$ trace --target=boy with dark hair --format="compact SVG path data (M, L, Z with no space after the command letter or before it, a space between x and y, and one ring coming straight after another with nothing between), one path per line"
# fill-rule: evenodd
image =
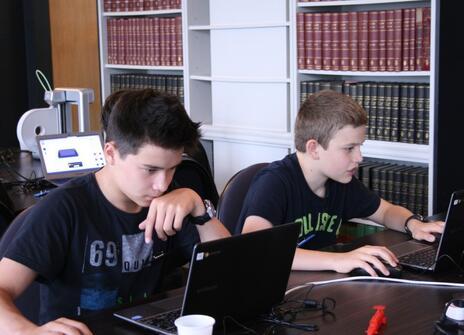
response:
M116 305L147 297L157 290L163 275L164 261L170 252L182 250L187 260L195 243L230 235L221 223L208 212L202 199L193 190L185 188L172 189L171 182L176 168L181 162L183 149L199 141L198 124L192 122L177 98L148 90L118 92L108 98L103 109L102 121L106 126L106 140L104 146L106 165L96 173L77 178L50 193L33 208L0 263L0 333L40 333L91 334L84 324L63 317L73 317L112 307ZM48 322L39 327L25 319L13 305L13 300L22 293L33 280L41 282L41 323ZM184 223L187 216L196 224Z
M435 241L434 233L443 232L443 222L423 223L407 209L387 202L366 188L360 181L353 177L362 159L360 148L365 139L367 118L365 111L348 96L329 90L325 90L310 96L300 108L295 125L295 142L296 152L279 161L274 162L257 174L246 197L240 217L243 227L242 232L249 232L293 221L301 223L301 231L292 269L301 270L333 270L344 274L355 268L362 268L372 275L376 276L373 266L388 276L388 271L381 259L395 267L397 262L395 255L385 247L365 246L347 253L332 253L313 250L335 243L342 222L354 218L367 218L397 231L408 232L417 240Z

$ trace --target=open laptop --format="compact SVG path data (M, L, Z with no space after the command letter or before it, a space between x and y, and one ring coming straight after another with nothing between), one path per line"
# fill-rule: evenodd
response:
M198 314L206 314L215 318L217 326L222 326L225 317L231 317L238 321L254 318L271 310L272 306L282 301L284 297L290 273L300 227L297 223L289 223L268 229L203 243L198 243L194 248L191 260L187 283L183 298L179 296L121 310L114 313L115 316L142 327L164 334L176 334L174 320L181 315Z
M388 248L399 258L400 264L409 267L424 270L436 271L436 270L448 267L454 263L461 264L464 248L464 190L452 192L445 220L445 226L444 231L440 238L433 244L414 240L411 240L394 245Z
M105 160L103 152L102 139L100 134L96 132L81 132L83 133L61 134L37 136L37 140L42 169L45 179L56 185L60 185L70 179L99 169L105 165Z

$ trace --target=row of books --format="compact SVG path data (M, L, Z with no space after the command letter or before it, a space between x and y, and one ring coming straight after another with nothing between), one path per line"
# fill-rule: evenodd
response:
M332 81L320 80L318 81L301 81L300 86L300 98L301 104L311 94L323 89L331 89L349 95L365 109L368 115L368 125L367 138L373 140L422 144L429 144L429 127L430 91L428 83L386 82L361 82L337 80Z
M184 102L184 93L183 76L173 75L142 74L139 73L127 73L123 74L112 74L110 77L110 81L111 93L123 89L136 89L151 88L157 91L164 92L169 94L178 96L181 101Z
M107 60L109 64L141 65L158 66L180 66L183 64L182 41L182 21L180 16L163 18L157 17L125 18L111 18L107 20Z
M157 10L172 9L181 9L181 0L104 0L103 4L105 12L116 12L139 11Z
M375 192L382 198L394 204L403 206L414 212L425 216L428 212L428 169L424 167L420 167L379 161L364 161L359 167L357 177L366 187Z
M389 10L349 12L297 12L297 57L299 69L343 71L428 71L430 67L430 42L431 14L430 7L423 7L419 8L412 8Z

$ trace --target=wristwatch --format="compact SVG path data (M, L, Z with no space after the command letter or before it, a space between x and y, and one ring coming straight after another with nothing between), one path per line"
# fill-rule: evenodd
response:
M216 210L214 206L210 200L204 198L203 202L206 210L204 215L199 216L195 217L191 216L189 218L190 222L196 225L202 225L207 222L209 221L216 216Z
M414 219L418 220L422 222L423 221L423 217L420 215L418 214L414 214L410 216L405 220L404 226L404 230L408 236L409 235L412 239L412 233L408 226L409 221L413 219Z

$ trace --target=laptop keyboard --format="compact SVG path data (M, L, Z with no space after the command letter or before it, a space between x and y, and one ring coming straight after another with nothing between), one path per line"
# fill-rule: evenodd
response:
M177 330L175 324L174 326L174 321L179 317L181 313L181 308L177 309L158 314L157 314L137 321L155 329L162 329L169 332Z
M413 253L399 257L399 262L405 264L418 266L422 268L428 268L432 267L435 261L436 253L437 250L434 248L425 248L425 249L417 251Z

